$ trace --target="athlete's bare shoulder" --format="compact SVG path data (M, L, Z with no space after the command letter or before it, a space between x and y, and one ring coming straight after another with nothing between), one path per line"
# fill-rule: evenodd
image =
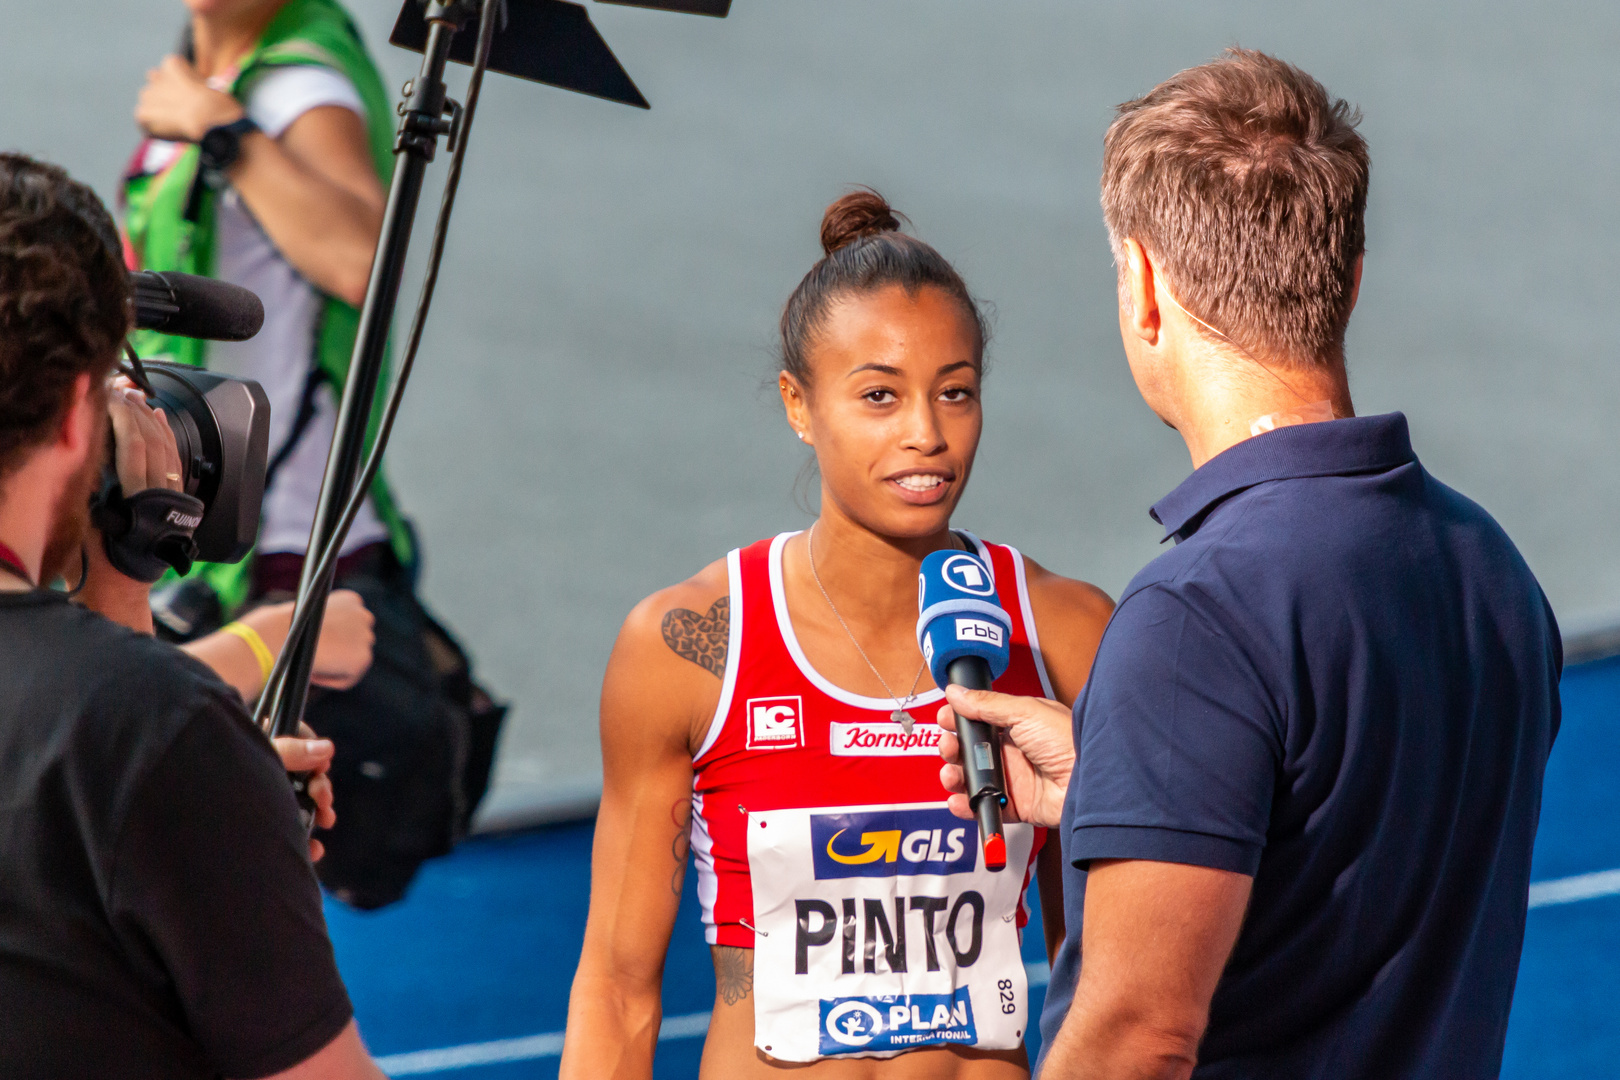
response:
M657 591L636 605L627 616L614 647L603 689L602 714L604 729L622 716L631 725L663 727L692 745L699 745L718 704L730 642L729 580L726 561L721 558L682 583Z
M633 635L649 646L659 643L676 656L695 665L719 679L723 679L729 643L730 619L729 579L725 560L721 559L709 565L692 578L654 593L637 605L627 618L621 636Z
M1025 566L1030 602L1040 640L1042 656L1057 695L1066 704L1072 705L1084 685L1104 629L1115 607L1112 599L1097 586L1048 571L1026 555Z

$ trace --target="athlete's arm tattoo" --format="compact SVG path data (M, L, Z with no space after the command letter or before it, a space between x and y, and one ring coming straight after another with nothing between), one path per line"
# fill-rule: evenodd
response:
M728 596L723 596L712 605L706 614L683 608L671 609L662 620L662 633L667 645L678 655L697 664L723 680L727 656L730 624Z
M734 1005L751 996L754 976L754 950L745 948L722 946L713 946L713 953L716 976L717 993L727 1005Z
M682 799L673 804L671 816L677 829L672 844L672 854L675 866L671 882L672 893L678 897L681 893L690 845L690 831L693 808L690 799Z

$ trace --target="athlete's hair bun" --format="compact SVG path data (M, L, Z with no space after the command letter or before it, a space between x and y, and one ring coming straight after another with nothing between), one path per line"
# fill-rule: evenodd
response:
M858 240L886 232L899 231L902 218L880 194L871 188L863 187L848 193L831 204L824 213L820 233L821 246L828 256Z

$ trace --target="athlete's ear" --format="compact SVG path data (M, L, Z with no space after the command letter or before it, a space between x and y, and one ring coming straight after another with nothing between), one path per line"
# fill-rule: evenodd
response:
M800 381L790 372L783 370L779 375L779 389L784 405L789 425L793 428L798 438L808 445L813 445L810 429L810 418L806 391Z

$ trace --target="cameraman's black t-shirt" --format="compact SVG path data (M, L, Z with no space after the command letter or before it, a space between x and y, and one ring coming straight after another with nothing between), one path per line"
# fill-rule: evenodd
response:
M127 630L48 591L0 594L0 1076L7 1078L255 1078L288 1069L321 1049L345 1027L352 1013L325 930L320 897L288 782L270 745L247 717L237 696L203 666L172 647Z

